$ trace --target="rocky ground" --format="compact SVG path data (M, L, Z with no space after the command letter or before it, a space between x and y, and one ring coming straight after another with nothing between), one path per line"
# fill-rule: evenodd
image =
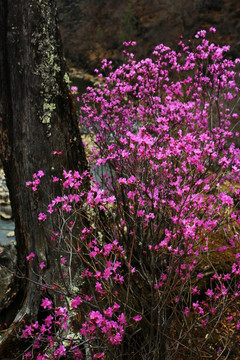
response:
M0 168L0 245L6 245L8 241L7 242L6 238L13 238L14 236L14 224L12 218L12 211L9 196L8 189L6 183L5 175L3 169Z
M3 219L7 220L11 219L12 215L11 207L10 202L8 190L6 183L5 176L3 169L0 169L0 215Z
M12 213L10 201L4 173L3 169L0 169L0 303L7 290L8 285L10 282L13 275L14 270L16 262L16 253L14 231L14 222L12 218Z

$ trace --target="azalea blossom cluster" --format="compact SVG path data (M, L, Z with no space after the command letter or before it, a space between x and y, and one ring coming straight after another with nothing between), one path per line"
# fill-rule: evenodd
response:
M240 150L237 145L239 135L236 131L239 117L237 110L239 95L237 67L240 61L226 58L229 47L216 45L206 38L207 32L203 30L196 34L196 44L179 42L179 50L175 51L161 44L156 47L151 58L135 62L132 50L134 42L125 43L127 62L113 71L111 62L103 60L102 71L109 69L108 77L96 71L103 80L94 88L89 87L83 98L80 121L84 129L88 128L91 141L89 161L93 170L94 177L87 172L80 174L76 171L67 171L52 180L63 188L63 194L51 201L45 213L39 214L39 220L43 225L48 216L59 218L59 228L52 236L52 242L60 255L65 257L66 262L61 265L64 270L64 277L61 287L67 287L67 293L71 298L65 314L66 332L72 319L80 318L76 337L76 328L70 345L58 350L61 345L56 336L54 351L61 351L62 358L73 348L82 353L76 359L100 358L107 359L116 358L130 354L134 359L145 353L147 358L158 359L160 353L168 359L180 358L188 355L190 359L208 357L223 359L235 355L240 343L240 179ZM77 288L71 285L73 277L80 279ZM23 336L34 334L33 325L28 332L28 326ZM42 302L50 312L49 304L46 298ZM90 183L89 187L84 186L86 177ZM34 257L30 253L28 261Z
M32 351L27 351L25 354L25 359L31 359L35 350L36 353L36 359L39 360L54 359L58 359L63 356L66 356L67 351L66 347L62 344L58 346L55 346L56 342L52 332L53 328L59 328L59 334L62 330L67 329L68 312L66 307L58 307L55 311L53 316L50 314L45 318L43 323L41 324L37 321L30 325L26 325L24 330L22 332L22 338L28 339L33 338L34 340L32 348ZM69 351L76 359L82 359L82 353L77 347L72 345L71 339L67 340ZM45 309L52 310L52 301L47 298L43 298L41 306ZM47 352L42 353L38 351L40 349L43 342L48 343L51 350L51 356Z
M33 181L28 181L26 184L26 186L32 186L32 190L35 191L37 191L37 189L41 181L40 179L45 175L43 171L41 170L37 171L39 172L33 174Z
M46 213L40 213L38 218L41 223L45 222L48 216L55 216L60 218L64 225L60 232L55 231L49 239L59 255L59 248L62 252L60 256L62 283L50 287L54 290L61 291L64 286L66 290L71 291L71 299L67 307L59 307L54 311L52 301L47 297L43 298L41 305L49 314L45 319L43 324L36 323L26 326L22 333L23 338L33 338L32 350L25 354L25 358L37 356L38 360L72 355L76 359L84 359L83 354L79 346L74 346L72 338L66 340L67 346L61 345L62 331L68 332L71 319L75 317L78 311L82 312L83 306L86 320L79 325L79 336L83 339L79 344L86 343L87 338L90 342L97 336L101 338L101 346L96 347L92 345L93 358L103 358L105 353L96 351L105 348L107 343L113 346L120 346L127 322L124 313L120 311L120 305L115 301L112 305L112 300L104 301L105 297L115 288L115 292L111 295L111 299L117 298L119 285L124 284L124 278L122 274L122 267L126 262L124 250L116 238L107 242L101 242L100 226L96 228L98 220L96 211L107 212L107 208L115 202L115 197L109 196L109 192L100 188L94 181L91 175L86 171L81 175L76 171L64 171L61 178L53 177L53 183L60 183L66 194L57 197L48 205ZM66 285L72 275L67 274L70 258L69 249L61 247L61 243L71 238L77 218L82 218L87 211L88 220L95 226L84 227L72 243L71 255L78 258L77 263L82 270L78 275L86 284L90 281L93 288L79 289L78 295L74 296L76 291ZM135 310L128 322L132 326L143 319ZM43 353L37 351L41 342L46 343L48 350ZM84 184L87 178L92 182L88 190L84 190ZM28 262L35 260L35 255L32 251L26 258ZM45 263L41 262L39 266L42 271L41 276L44 276ZM101 310L93 311L96 306ZM90 267L86 266L86 258ZM70 329L74 333L74 325ZM101 306L95 304L104 302ZM133 268L130 273L135 273ZM43 291L47 287L43 285Z

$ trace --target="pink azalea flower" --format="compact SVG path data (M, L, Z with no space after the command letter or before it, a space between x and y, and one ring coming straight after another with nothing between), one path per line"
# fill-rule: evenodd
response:
M47 215L43 213L39 213L38 218L39 221L45 221L47 219Z
M42 269L46 266L44 262L41 262L39 265L40 268Z
M211 28L210 26L209 31L215 33L216 32L216 28L212 27Z
M103 358L105 354L103 353L96 353L98 354L94 354L93 357L95 359L102 359Z
M138 322L142 320L142 316L141 315L137 315L133 317L133 320L136 322Z
M78 296L72 300L71 303L71 307L73 308L77 308L79 304L80 305L82 302L82 301L81 297Z
M35 255L32 251L26 258L29 262L30 260L33 261L33 260L35 256Z
M60 345L55 351L53 355L55 356L53 357L57 357L66 356L66 349L64 345Z
M214 296L214 293L212 289L209 289L204 293L211 298Z
M41 178L42 177L46 174L41 170L39 170L37 174L37 176Z
M72 86L71 89L72 92L74 93L78 91L78 87L76 86Z
M65 264L67 260L65 259L67 258L63 257L61 259L61 263L64 264Z
M51 309L52 307L52 301L47 298L46 298L42 300L41 306L45 309Z
M53 317L52 315L48 315L45 319L45 325L49 327L52 323Z

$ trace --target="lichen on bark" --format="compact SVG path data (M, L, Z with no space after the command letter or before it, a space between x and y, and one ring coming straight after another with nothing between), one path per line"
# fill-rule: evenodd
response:
M38 7L32 10L42 19L38 23L39 26L34 29L31 42L35 52L37 61L36 62L35 75L40 76L41 78L41 93L43 101L39 116L41 123L47 125L48 133L50 136L52 114L56 107L56 101L57 97L62 95L59 85L59 77L61 76L61 72L65 70L61 68L61 61L59 51L59 46L57 40L56 31L58 31L58 26L56 18L56 9L52 1L46 0L34 1L34 5ZM70 84L63 78L67 87ZM52 23L54 20L55 24Z

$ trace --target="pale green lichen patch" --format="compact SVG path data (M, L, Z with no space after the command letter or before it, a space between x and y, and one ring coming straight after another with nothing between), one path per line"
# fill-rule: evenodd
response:
M44 114L42 118L42 123L45 124L49 124L51 121L51 114Z
M55 10L49 2L48 0L37 0L38 11L42 20L38 22L39 26L37 27L32 35L32 42L36 55L36 62L35 75L36 75L41 77L41 89L40 93L43 100L43 104L39 116L42 123L50 125L53 111L56 109L56 100L61 91L59 87L59 73L61 70L61 64L58 52L58 48L59 44L57 43L58 39L55 38L57 25L55 20L56 18ZM63 78L67 85L69 83L69 79L66 73Z
M56 110L56 105L57 104L53 103L48 104L50 103L44 103L43 108L43 110L48 112L48 111L52 112L55 108Z
M64 75L64 79L65 83L69 85L70 83L70 79L68 74L66 72Z
M52 113L56 108L56 104L54 103L49 103L51 104L44 102L43 107L42 123L45 124L50 124L51 122L51 117Z

